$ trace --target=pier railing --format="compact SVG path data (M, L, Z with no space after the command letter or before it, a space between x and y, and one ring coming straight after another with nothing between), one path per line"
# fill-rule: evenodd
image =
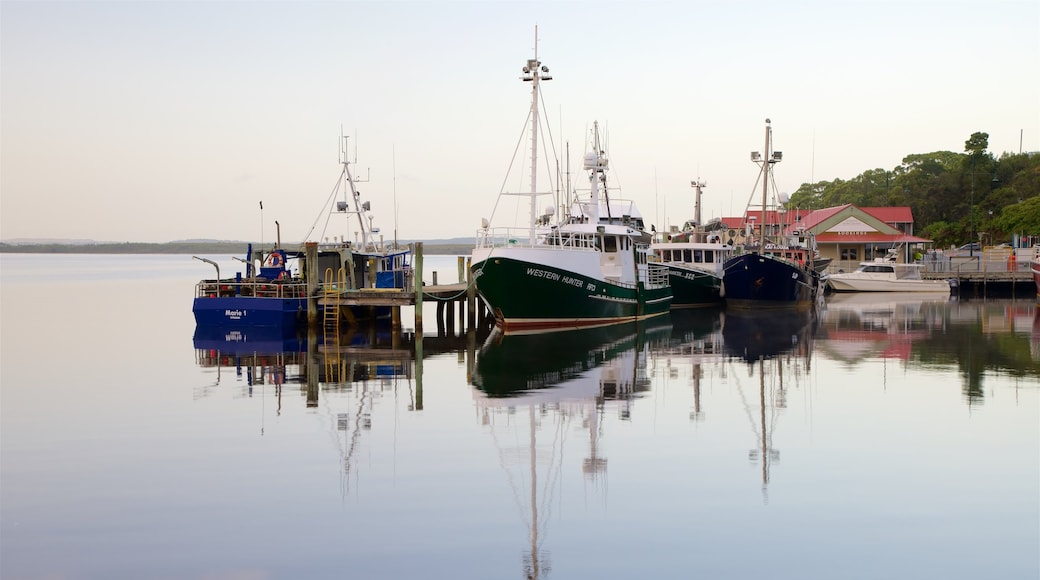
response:
M531 240L531 228L491 228L479 230L476 237L476 248L512 247L536 247L548 249L559 249L597 251L597 237L594 233L584 234L561 234L558 230L554 232L535 230L535 239L532 245Z
M1013 256L1011 248L995 247L977 251L972 254L933 252L922 254L919 260L913 263L922 264L924 273L939 274L1016 273L1030 273L1030 264L1038 250L1034 248L1016 248ZM834 260L827 268L827 273L848 272L858 269L861 260Z

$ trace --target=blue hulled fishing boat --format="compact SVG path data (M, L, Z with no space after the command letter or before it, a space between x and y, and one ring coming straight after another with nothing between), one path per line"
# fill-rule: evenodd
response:
M772 150L772 136L770 122L767 118L765 136L765 156L753 151L751 160L759 165L762 188L761 216L757 237L752 226L747 226L750 234L742 252L726 261L723 268L723 285L721 291L728 308L745 309L810 309L822 292L820 275L814 268L814 250L811 238L801 231L787 232L779 217L783 212L769 210L768 198L773 165L782 160L782 152ZM773 217L777 220L773 223L769 223Z

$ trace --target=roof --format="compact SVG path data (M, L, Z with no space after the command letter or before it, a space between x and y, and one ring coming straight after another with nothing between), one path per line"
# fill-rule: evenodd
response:
M913 223L912 209L908 206L893 206L891 207L860 207L860 209L869 214L886 223Z
M851 204L847 204L845 205L817 210L811 212L799 222L799 226L805 229L811 229L820 223L851 206Z
M822 233L815 236L817 243L847 243L851 244L866 243L930 243L932 240L910 235L900 234L884 234L876 233Z
M861 207L846 204L817 210L793 209L781 214L774 210L766 211L767 224L783 223L788 226L796 225L800 228L808 230L847 208L854 207L886 224L907 223L913 223L912 209L908 206L876 207ZM756 225L761 224L762 210L748 210L744 216L721 218L722 223L728 228L741 228L753 218Z

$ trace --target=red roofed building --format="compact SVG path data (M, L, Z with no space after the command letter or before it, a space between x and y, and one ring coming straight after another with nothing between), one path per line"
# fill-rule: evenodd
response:
M835 266L847 269L856 267L860 261L868 261L883 256L892 248L900 248L900 261L909 261L915 246L931 243L931 240L913 236L913 217L910 207L859 207L848 204L819 210L768 211L765 215L767 222L767 235L776 235L782 228L785 234L792 235L798 230L814 234L821 258L831 258ZM721 222L727 230L724 240L741 245L749 228L759 230L762 211L748 211L743 218L722 218Z

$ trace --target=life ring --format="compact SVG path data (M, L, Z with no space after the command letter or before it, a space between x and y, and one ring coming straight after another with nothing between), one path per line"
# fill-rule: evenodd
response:
M269 267L282 267L282 257L280 253L275 252L269 255L266 261L266 265Z

